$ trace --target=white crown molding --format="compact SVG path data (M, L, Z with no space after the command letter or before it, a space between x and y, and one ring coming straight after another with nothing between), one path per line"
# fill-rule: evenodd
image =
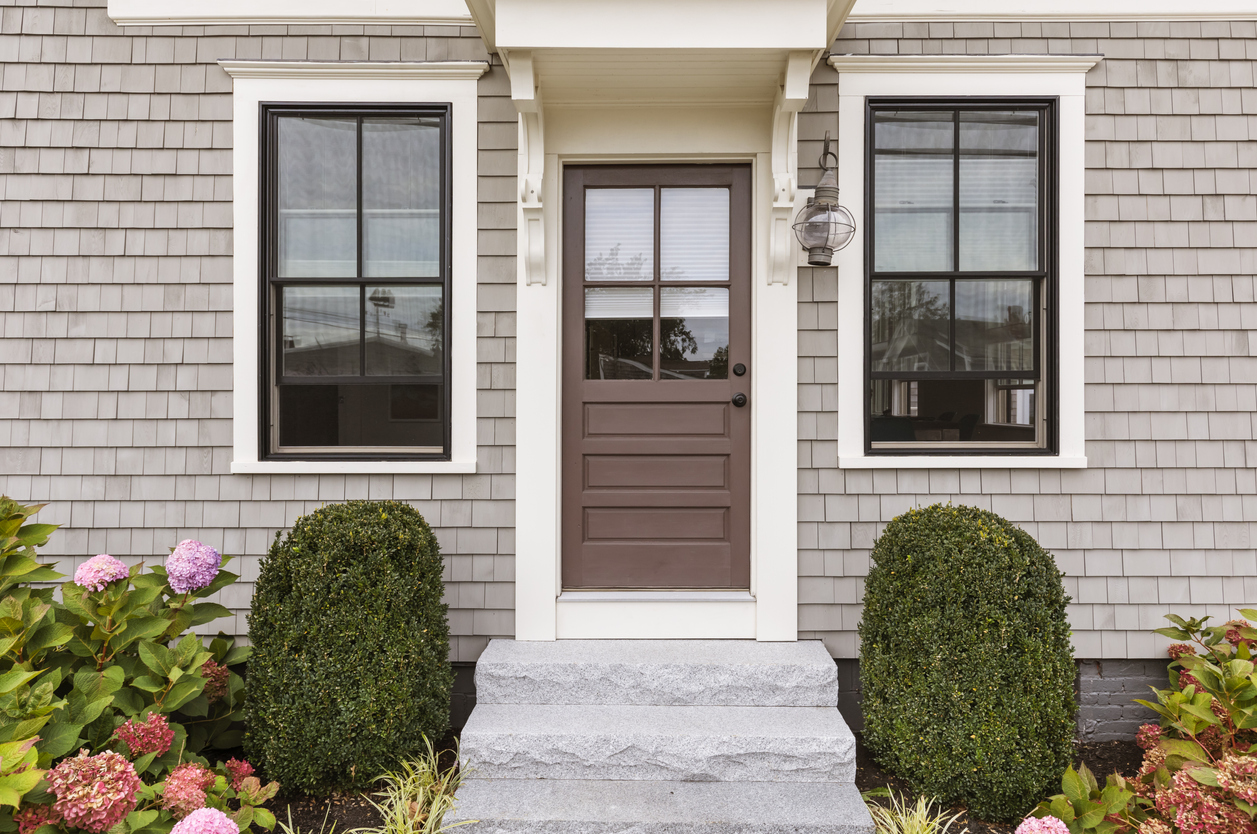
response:
M1087 72L1103 59L1101 55L984 55L831 55L828 64L840 73L1042 73Z
M109 0L107 13L116 24L127 26L279 25L399 25L470 26L474 24L463 0L354 0L353 4L338 0Z
M219 60L219 64L232 78L305 79L418 79L441 80L476 80L489 70L489 63L478 61L413 62L365 62L345 61L323 62L262 60Z
M852 23L987 21L1169 21L1257 20L1257 7L1249 0L1200 0L1192 5L1176 0L859 0L847 19Z

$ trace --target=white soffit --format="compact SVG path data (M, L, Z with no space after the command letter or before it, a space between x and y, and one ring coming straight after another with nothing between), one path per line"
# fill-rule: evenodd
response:
M350 25L474 25L465 0L108 0L107 14L118 25L266 25L279 24L320 25L333 24Z
M1181 0L858 0L848 19L853 23L873 22L1045 20L1089 21L1221 20L1257 20L1257 3L1252 0L1202 0L1189 4Z

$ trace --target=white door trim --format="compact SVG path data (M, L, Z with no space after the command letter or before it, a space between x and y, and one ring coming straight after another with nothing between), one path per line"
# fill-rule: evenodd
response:
M771 107L759 105L707 107L545 108L544 120L521 118L520 183L542 167L540 200L521 200L518 270L516 640L552 640L560 638L734 638L783 641L797 640L797 281L770 285L768 236L773 194ZM637 599L560 600L560 544L561 268L561 170L564 163L716 162L750 162L753 168L752 411L752 600ZM542 269L529 283L529 236L524 223L536 219L544 240L535 241L533 265Z

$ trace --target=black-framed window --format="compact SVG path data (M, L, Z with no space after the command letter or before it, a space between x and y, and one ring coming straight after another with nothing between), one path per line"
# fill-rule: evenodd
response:
M1056 103L1054 99L868 99L866 125L866 451L879 454L924 454L1050 453L1055 449L1056 217Z
M262 108L261 323L262 446L268 459L342 458L448 458L450 431L449 369L450 191L449 106L376 106L264 104Z

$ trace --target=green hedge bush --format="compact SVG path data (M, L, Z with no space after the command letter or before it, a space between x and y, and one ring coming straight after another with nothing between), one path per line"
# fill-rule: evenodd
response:
M976 817L993 821L1017 821L1054 787L1070 761L1074 731L1074 664L1061 575L1052 558L1031 536L991 512L964 506L935 505L910 511L894 519L874 544L860 627L864 739L881 763L916 788L949 804L965 804Z
M246 680L246 750L253 764L291 790L319 793L345 788L361 788L405 758L424 751L424 736L437 740L448 727L452 671L448 661L449 639L439 546L424 518L409 505L393 501L355 501L324 507L300 519L285 538L277 537L261 567L248 620L253 651Z

